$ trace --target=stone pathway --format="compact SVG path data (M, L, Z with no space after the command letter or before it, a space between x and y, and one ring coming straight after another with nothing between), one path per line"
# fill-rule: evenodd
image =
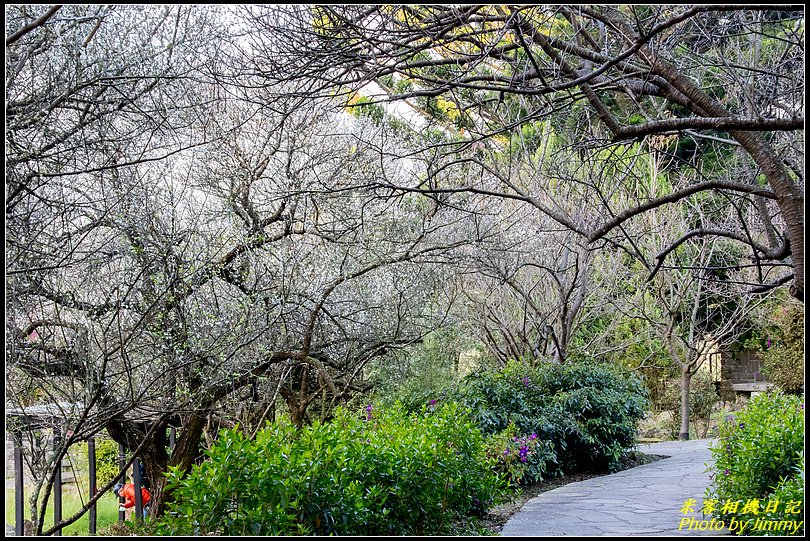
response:
M708 445L712 440L703 439L684 442L677 441L638 445L642 453L664 455L669 458L613 474L572 483L543 493L528 501L520 511L511 517L502 530L501 535L510 536L687 535L729 535L729 530L697 529L702 526L716 527L717 523L706 522L700 511L705 491L710 482L706 464L712 462ZM684 514L681 509L689 498L695 499L694 512Z

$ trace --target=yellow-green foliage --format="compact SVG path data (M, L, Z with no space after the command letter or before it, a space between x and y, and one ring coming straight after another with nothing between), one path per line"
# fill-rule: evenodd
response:
M95 444L96 462L96 477L98 486L104 485L113 479L119 472L118 460L119 448L118 444L114 441L109 439L97 439ZM86 442L80 442L71 449L71 455L78 456L82 464L86 464L87 450L87 446Z

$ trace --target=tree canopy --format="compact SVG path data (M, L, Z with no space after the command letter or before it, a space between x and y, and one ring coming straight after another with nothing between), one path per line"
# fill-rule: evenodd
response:
M396 362L409 347L463 330L496 362L565 362L590 355L615 360L656 329L664 333L637 350L658 359L666 345L690 375L703 338L731 339L750 300L782 288L804 302L804 12L801 6L497 6L493 5L193 6L6 5L6 409L36 403L73 404L63 412L65 437L43 463L31 506L38 531L59 462L70 445L102 429L142 458L153 485L153 514L161 513L164 470L187 471L219 428L239 425L254 433L281 408L297 426L329 418L337 406L360 398L372 388L372 365ZM175 449L167 450L168 427L181 427Z

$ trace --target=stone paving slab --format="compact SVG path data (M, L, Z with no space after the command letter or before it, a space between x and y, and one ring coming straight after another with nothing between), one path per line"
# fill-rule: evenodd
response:
M697 529L702 526L714 526L700 512L706 487L710 484L710 475L706 467L713 462L707 445L713 440L678 441L639 445L639 449L642 453L664 455L668 458L610 475L573 483L545 492L530 500L504 526L501 536L573 536L600 535L604 536L653 535L731 535L728 530ZM695 512L684 514L681 509L690 498L695 500L694 506ZM688 529L688 521L680 528L683 518L694 519L692 531Z

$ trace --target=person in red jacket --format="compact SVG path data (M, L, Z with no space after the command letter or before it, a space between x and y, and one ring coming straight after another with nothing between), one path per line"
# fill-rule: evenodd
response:
M133 483L123 484L119 483L114 487L113 491L116 496L125 498L125 503L119 507L119 511L125 511L135 507L135 487ZM143 512L144 519L147 515L147 512L151 497L150 493L146 488L142 487L141 489Z

